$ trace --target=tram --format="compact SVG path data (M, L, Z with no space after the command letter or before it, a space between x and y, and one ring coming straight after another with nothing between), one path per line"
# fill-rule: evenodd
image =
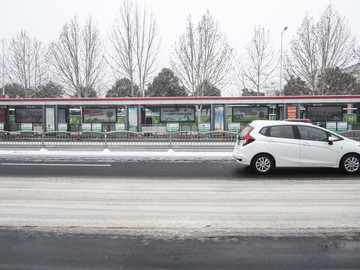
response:
M360 129L359 116L360 96L290 96L268 97L155 97L121 98L66 98L20 99L0 98L0 131L7 131L11 132L20 131L34 132L38 131L49 132L53 131L74 132L89 132L126 131L151 133L156 132L194 132L227 131L239 132L245 125L254 120L310 119L314 123L334 131L342 131Z

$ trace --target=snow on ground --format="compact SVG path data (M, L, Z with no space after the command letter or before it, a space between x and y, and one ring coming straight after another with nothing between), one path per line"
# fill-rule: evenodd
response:
M128 151L111 150L107 149L101 150L69 150L55 149L49 150L45 148L41 148L40 150L34 150L30 149L26 150L18 149L14 149L0 150L0 156L40 156L44 157L49 156L59 156L57 157L70 156L105 157L131 157L146 158L153 157L160 158L158 157L171 158L183 157L190 158L192 157L197 158L231 158L232 154L231 150L217 151L218 150L204 151L199 150L197 151L175 151L172 149L159 151L149 150L144 151L140 149L137 151L132 150Z
M62 178L0 178L0 228L31 228L35 230L43 230L109 233L137 235L154 235L176 237L196 237L220 235L226 236L241 235L321 235L360 236L360 180L326 180L322 181L282 180L271 179L252 181L248 180L236 181L232 180L184 179L171 180L161 179L91 179L72 177Z
M303 180L275 179L270 176L265 179L252 180L248 179L169 179L117 178L119 179L64 177L56 178L42 177L36 178L0 177L0 228L30 228L36 230L87 232L178 237L253 235L264 236L312 235L360 236L360 179ZM232 150L216 151L159 151L154 150L144 151L84 150L77 151L73 150L46 149L32 150L7 149L0 151L1 158L17 157L38 158L71 156L78 157L113 157L126 158L130 157L168 159L184 158L195 159L232 159Z

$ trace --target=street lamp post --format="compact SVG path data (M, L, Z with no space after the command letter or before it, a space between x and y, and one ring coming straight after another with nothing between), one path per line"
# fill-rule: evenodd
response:
M283 55L283 35L284 33L288 28L286 25L283 30L281 32L281 44L280 61L280 95L284 96L284 93L282 89L282 71Z
M4 42L5 44L5 38L0 39L2 40L2 81L3 85L2 90L2 97L5 97L5 83L4 85L5 79L4 81L5 75L5 51L4 46L5 48Z

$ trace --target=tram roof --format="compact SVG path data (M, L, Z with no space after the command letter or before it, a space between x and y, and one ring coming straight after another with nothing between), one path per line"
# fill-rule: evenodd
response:
M28 99L20 98L16 99L12 98L0 99L0 106L11 106L48 105L91 106L142 105L157 106L180 105L221 105L225 104L233 106L238 105L252 105L285 104L337 104L360 103L360 95L344 95L342 96L298 96L254 97L135 97L113 98L46 98Z

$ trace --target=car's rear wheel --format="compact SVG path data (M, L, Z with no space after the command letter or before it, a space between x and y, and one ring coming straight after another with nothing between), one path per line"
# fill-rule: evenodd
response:
M354 154L348 154L342 158L340 165L341 168L345 173L352 174L359 172L360 168L360 158L358 155Z
M252 161L252 167L255 171L256 173L261 174L266 174L270 172L273 168L274 167L274 163L273 159L270 155L266 154L260 154L256 156L255 156Z

